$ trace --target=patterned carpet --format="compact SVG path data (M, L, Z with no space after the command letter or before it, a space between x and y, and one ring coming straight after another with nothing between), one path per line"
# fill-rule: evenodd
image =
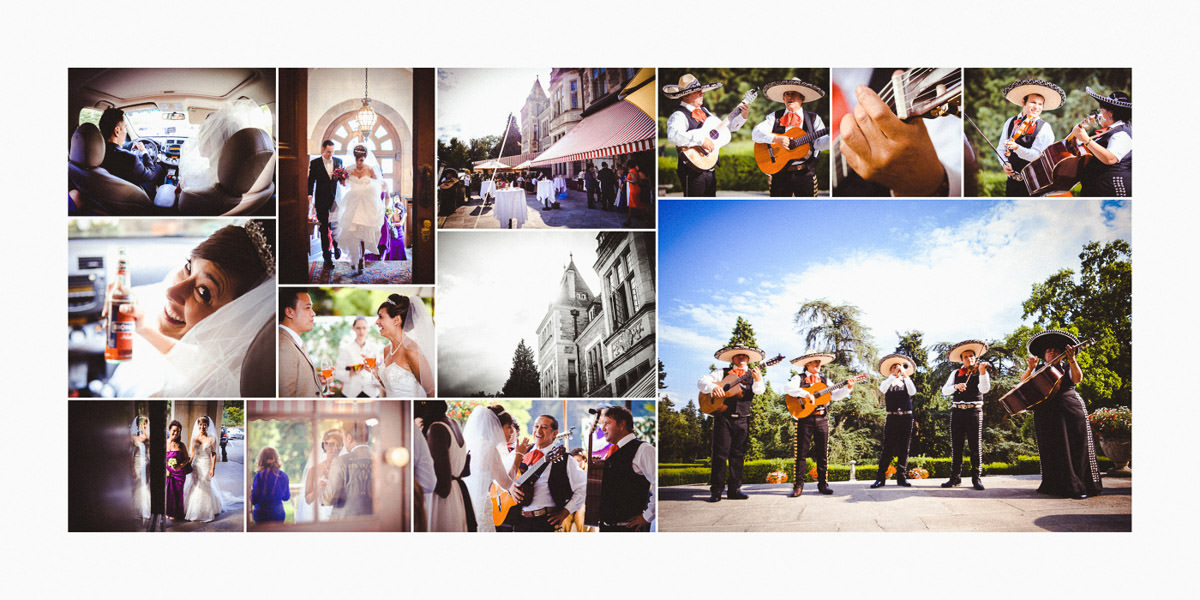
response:
M412 265L411 260L398 261L365 262L364 274L358 275L347 261L335 261L333 271L324 270L321 261L309 262L309 282L323 284L409 284L412 280Z

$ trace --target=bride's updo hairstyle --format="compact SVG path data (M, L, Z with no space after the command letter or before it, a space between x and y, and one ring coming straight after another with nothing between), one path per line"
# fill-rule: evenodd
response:
M508 425L513 424L514 420L510 414L506 412L502 406L498 405L491 405L486 408L495 412L502 427Z
M359 144L354 147L353 152L355 159L361 158L365 158L367 155L367 148L363 145Z
M411 325L408 321L411 301L409 297L398 294L391 294L385 302L380 305L376 312L380 310L384 310L388 316L394 318L399 316L402 320L402 329L406 331L411 330Z
M267 279L274 273L274 226L264 226L263 221L251 220L245 226L229 225L216 231L192 250L191 257L205 259L215 264L229 277L233 286L234 298L239 297Z

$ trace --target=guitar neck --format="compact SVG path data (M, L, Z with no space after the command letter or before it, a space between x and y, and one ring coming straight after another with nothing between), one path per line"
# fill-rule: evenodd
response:
M805 144L809 144L823 136L828 134L828 128L824 128L817 131L795 139L790 144L790 148L795 148Z

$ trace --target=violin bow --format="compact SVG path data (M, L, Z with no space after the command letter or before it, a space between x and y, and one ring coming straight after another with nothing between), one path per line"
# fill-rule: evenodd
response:
M1010 161L1005 156L1001 154L996 146L992 144L988 138L973 120L964 111L964 116L972 125L997 156L1004 164L1011 165ZM1020 174L1014 171L1014 175L1010 177L1017 181L1022 181Z

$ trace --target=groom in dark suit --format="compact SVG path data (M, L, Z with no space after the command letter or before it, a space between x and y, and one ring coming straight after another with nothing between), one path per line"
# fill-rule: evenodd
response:
M334 257L340 257L341 252L333 238L329 218L329 214L335 200L337 183L333 179L333 170L342 167L342 161L332 156L334 144L331 140L325 140L322 144L320 157L313 159L310 163L307 185L309 203L315 202L315 210L319 223L319 231L325 268L332 269ZM330 251L331 243L333 247L333 257Z

